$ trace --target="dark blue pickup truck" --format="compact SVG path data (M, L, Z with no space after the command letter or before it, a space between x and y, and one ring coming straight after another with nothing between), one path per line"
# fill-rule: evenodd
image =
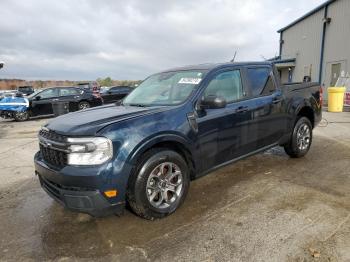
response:
M98 216L114 213L118 214L123 211L127 202L135 213L147 219L161 218L174 212L183 202L189 189L190 181L215 169L278 145L283 146L290 157L302 157L308 152L312 141L312 130L321 120L322 98L322 91L317 83L299 83L282 85L274 65L267 62L247 63L206 64L173 69L150 76L118 105L114 104L67 114L54 119L44 126L39 133L40 150L35 156L35 169L44 190L53 198L69 209Z

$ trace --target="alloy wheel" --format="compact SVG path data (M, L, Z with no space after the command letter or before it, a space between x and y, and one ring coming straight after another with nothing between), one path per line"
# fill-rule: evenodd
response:
M80 103L79 106L80 111L81 110L85 109L90 108L90 105L88 103L84 102L85 103Z
M181 196L183 192L183 175L179 167L175 163L169 162L163 162L154 168L148 178L147 183L146 192L147 198L151 205L157 208L161 208L162 209L167 208L175 203Z
M304 123L299 128L297 132L297 146L300 151L304 151L305 150L309 147L311 139L311 133L310 129L308 125Z

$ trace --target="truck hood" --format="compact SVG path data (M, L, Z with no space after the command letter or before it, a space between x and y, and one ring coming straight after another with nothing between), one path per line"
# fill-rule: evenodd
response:
M94 135L102 128L110 124L126 120L132 118L167 110L167 108L163 107L144 107L124 106L108 105L106 106L98 107L66 114L58 117L52 120L45 125L45 127L57 133L62 135L79 136L85 136Z

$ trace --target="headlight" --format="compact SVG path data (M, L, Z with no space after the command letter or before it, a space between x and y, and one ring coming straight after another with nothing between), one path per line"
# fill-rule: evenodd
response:
M111 140L103 137L91 137L87 138L68 138L68 142L70 143L69 148L68 148L70 152L67 157L68 165L97 165L102 164L111 159L113 155L113 148Z

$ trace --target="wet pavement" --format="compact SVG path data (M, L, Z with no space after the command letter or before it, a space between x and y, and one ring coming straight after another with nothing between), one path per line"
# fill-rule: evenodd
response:
M325 114L328 122L324 121L315 131L313 145L307 156L301 159L291 159L278 147L228 166L192 182L188 196L183 206L172 215L162 220L148 221L140 218L128 211L121 217L113 216L96 219L84 214L74 213L64 209L50 198L40 187L37 179L33 174L32 156L37 149L36 132L46 120L38 120L22 123L3 121L0 125L0 261L31 261L52 260L61 261L80 260L111 261L316 261L350 261L350 112L339 115Z

